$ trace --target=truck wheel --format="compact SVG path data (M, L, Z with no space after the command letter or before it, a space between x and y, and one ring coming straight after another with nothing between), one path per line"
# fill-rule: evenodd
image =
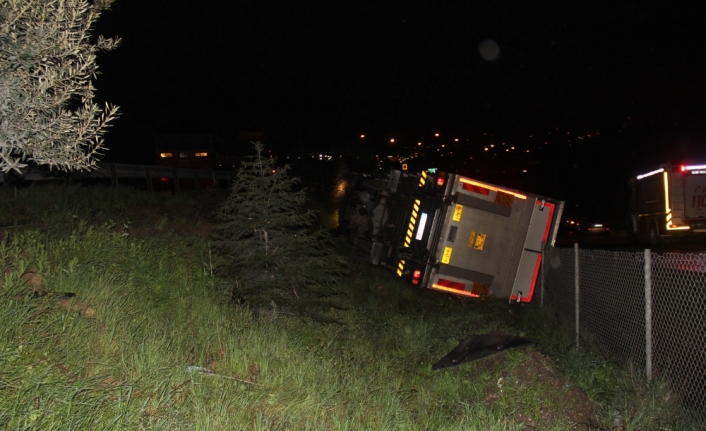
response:
M649 229L648 233L649 243L653 246L655 246L659 244L661 240L659 233L659 229L658 229L656 221L652 220L649 224Z

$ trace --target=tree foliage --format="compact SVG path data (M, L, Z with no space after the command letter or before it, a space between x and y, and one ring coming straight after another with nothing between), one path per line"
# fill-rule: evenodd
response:
M117 115L117 107L107 104L101 109L94 101L94 81L97 73L96 54L100 51L109 51L117 46L119 40L100 37L93 41L92 30L101 13L110 7L112 0L0 0L0 171L20 170L29 161L61 170L93 168L104 144L102 137L108 125Z
M306 200L305 190L295 190L300 180L289 176L289 166L277 168L275 159L264 155L262 143L255 143L256 155L242 163L229 196L218 213L219 224L217 230L219 248L226 262L222 267L222 275L233 282L236 295L254 305L274 303L281 307L290 308L299 314L320 317L326 308L339 305L338 279L343 272L343 260L332 251L332 239L328 231L312 228L315 212L304 209Z

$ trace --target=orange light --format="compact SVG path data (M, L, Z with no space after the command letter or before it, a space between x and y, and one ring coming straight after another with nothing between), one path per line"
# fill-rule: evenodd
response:
M160 158L169 158L173 156L173 154L169 152L162 152L164 153L160 153Z
M460 182L486 188L493 191L498 191L509 194L521 199L527 199L527 196L514 192L508 190L502 189L483 183L463 178L461 177Z
M440 284L432 284L432 288L443 291L451 292L452 293L471 297L476 298L480 298L480 295L470 292L463 290L459 290L439 285Z
M206 152L196 152L195 155L195 157L207 157L208 155L208 153Z

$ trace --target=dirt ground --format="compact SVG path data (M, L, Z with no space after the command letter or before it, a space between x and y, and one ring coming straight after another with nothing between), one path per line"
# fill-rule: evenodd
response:
M584 393L555 369L553 365L546 357L535 351L529 350L529 359L512 369L511 373L517 380L517 384L533 384L538 383L543 387L550 389L543 394L548 399L550 407L540 409L540 418L524 417L522 413L518 414L517 419L532 427L544 423L552 423L561 422L573 424L571 430L590 430L597 429L592 425L594 413L592 403ZM570 407L569 409L554 407L552 406L561 406Z

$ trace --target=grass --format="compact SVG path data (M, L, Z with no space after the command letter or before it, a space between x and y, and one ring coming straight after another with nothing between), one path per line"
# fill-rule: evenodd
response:
M109 430L117 429L240 430L505 430L630 429L688 429L664 385L643 386L637 375L591 355L573 352L568 341L546 325L535 310L512 307L498 300L473 301L402 285L389 272L359 263L345 244L339 249L352 263L347 310L331 310L343 324L327 325L280 314L276 309L253 310L230 305L216 287L207 237L179 235L177 208L189 207L196 211L199 195L166 196L127 189L45 186L20 190L18 202L1 193L0 221L27 212L28 224L8 229L0 251L0 430ZM489 332L507 332L541 339L541 347L513 350L446 370L432 371L430 366L468 335ZM28 295L27 270L37 271L47 291L76 293L69 301ZM130 207L152 208L154 218L130 220Z

